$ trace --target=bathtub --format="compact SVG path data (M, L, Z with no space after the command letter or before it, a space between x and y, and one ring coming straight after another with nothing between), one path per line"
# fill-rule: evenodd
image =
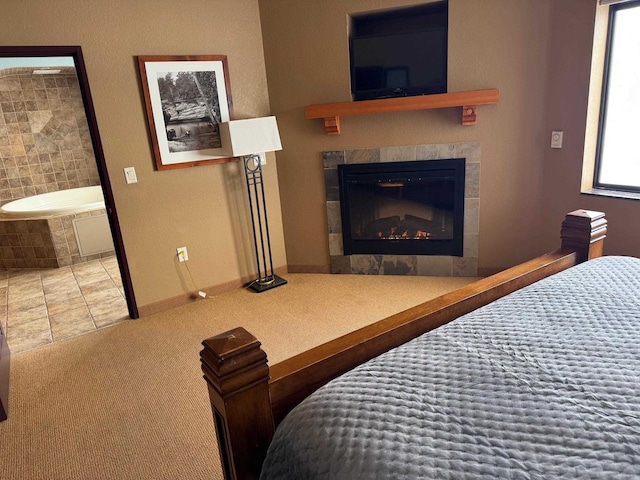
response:
M38 217L45 217L84 212L97 209L105 208L104 198L101 186L91 186L46 193L32 196L12 201L0 207L0 213L2 218L23 219Z
M115 254L113 242L101 186L91 186L37 195L12 201L0 207L0 268L53 268L66 266Z

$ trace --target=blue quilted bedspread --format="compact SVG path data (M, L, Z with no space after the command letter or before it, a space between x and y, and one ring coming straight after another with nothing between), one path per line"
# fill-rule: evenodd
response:
M603 257L578 266L527 287L376 358L324 386L296 407L278 427L263 467L262 479L589 479L640 479L640 260L626 257Z

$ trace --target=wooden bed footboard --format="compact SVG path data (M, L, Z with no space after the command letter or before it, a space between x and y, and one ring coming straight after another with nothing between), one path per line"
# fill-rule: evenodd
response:
M204 340L201 355L202 368L209 392L223 469L226 480L259 478L262 464L276 427L288 412L319 387L356 366L412 339L521 288L587 260L602 256L607 223L603 213L584 210L578 210L568 214L562 224L560 249L476 282L365 327L269 367L266 354L255 337L241 327Z

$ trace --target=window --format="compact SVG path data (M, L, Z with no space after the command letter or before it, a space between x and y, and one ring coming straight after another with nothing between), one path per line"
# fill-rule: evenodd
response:
M638 137L640 137L640 27L640 0L611 5L609 13L609 23L599 130L594 183L594 188L635 192L640 192L640 148L638 148Z

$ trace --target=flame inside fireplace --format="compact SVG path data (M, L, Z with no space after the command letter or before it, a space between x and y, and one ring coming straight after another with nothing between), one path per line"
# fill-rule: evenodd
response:
M357 239L400 240L428 240L440 238L451 238L451 231L447 227L448 223L443 216L440 222L435 221L409 214L401 216L393 216L376 219L367 223L363 226L356 226L353 237Z
M393 230L390 234L385 236L384 232L380 231L377 233L377 237L382 240L403 240L401 239L417 240L429 239L433 236L430 232L426 232L419 229L414 235L410 235L408 231L405 231L401 233L398 233L397 230Z

